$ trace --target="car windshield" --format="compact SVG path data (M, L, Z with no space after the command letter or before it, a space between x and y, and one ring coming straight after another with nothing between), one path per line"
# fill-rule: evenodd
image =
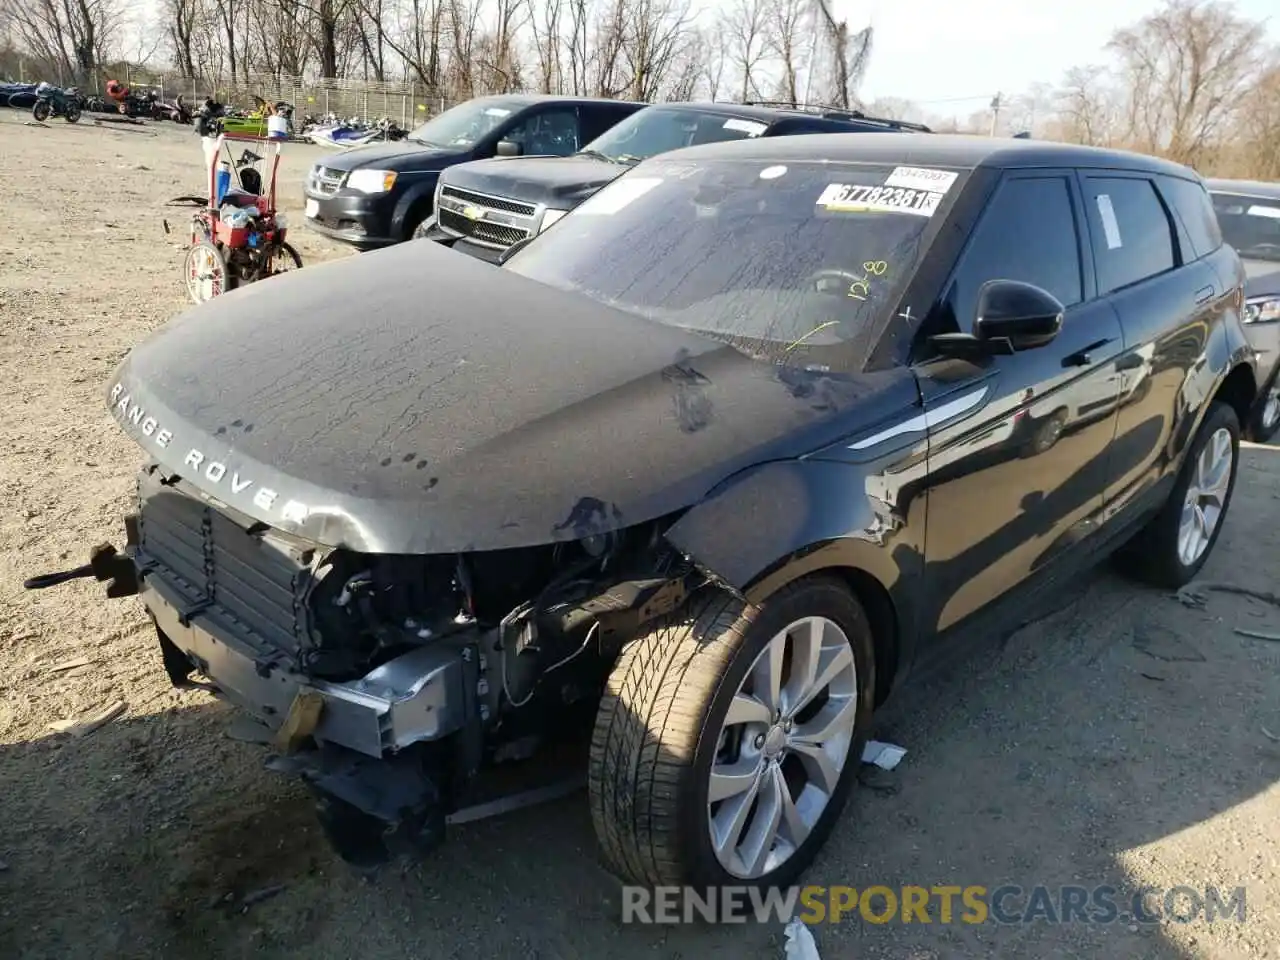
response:
M408 140L435 147L470 148L502 123L518 109L520 105L497 98L478 98L460 104L442 113L416 128L407 135Z
M960 172L832 162L773 163L759 160L694 161L660 158L643 163L593 196L508 260L506 269L656 321L716 337L753 356L782 363L821 348L853 341L870 348L934 233L928 228L945 216L959 185Z
M582 152L602 156L615 162L631 164L659 154L688 146L755 137L765 132L768 125L758 120L690 109L677 109L665 107L650 107L636 112L598 137L583 148Z
M1243 258L1276 261L1280 262L1280 199L1228 193L1212 193L1212 200L1224 239Z

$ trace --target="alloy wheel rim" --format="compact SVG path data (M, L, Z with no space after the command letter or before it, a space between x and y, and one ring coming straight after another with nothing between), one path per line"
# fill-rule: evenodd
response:
M1225 427L1219 427L1209 438L1197 457L1191 482L1184 500L1178 538L1178 555L1183 566L1190 566L1204 555L1222 518L1233 469L1234 453L1231 434Z
M1270 390L1265 403L1262 415L1262 425L1265 430L1272 430L1280 421L1280 384Z
M823 616L799 619L772 637L753 663L732 699L723 723L709 779L708 810L710 836L715 856L727 873L739 879L756 879L781 867L803 844L830 803L850 754L858 708L856 664L848 637L838 625Z

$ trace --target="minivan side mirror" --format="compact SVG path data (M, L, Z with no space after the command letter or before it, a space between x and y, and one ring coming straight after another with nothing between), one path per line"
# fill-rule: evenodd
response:
M959 333L942 334L930 338L931 344L946 356L1007 355L1020 351L1041 347L1053 341L1061 330L1065 308L1059 300L1047 291L1032 284L1006 279L996 279L985 282L979 290L971 334Z
M516 157L521 155L522 151L521 145L515 141L507 140L500 140L496 146L496 156L501 157Z

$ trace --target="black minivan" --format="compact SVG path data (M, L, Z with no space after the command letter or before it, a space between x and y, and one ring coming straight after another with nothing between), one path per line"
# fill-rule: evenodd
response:
M418 225L431 213L438 176L443 169L462 162L500 156L568 156L647 104L620 100L543 95L511 94L476 98L453 107L414 129L403 141L367 146L336 154L311 167L305 183L305 223L315 232L365 251L409 239Z

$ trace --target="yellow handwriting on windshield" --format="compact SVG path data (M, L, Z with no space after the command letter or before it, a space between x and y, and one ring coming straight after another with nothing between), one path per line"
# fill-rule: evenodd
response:
M865 301L870 294L872 281L876 278L884 276L888 268L887 262L882 260L866 261L862 264L863 275L850 285L848 296L859 301Z
M838 324L838 321L831 320L821 324L787 346L784 352L789 352L804 341L825 329Z

